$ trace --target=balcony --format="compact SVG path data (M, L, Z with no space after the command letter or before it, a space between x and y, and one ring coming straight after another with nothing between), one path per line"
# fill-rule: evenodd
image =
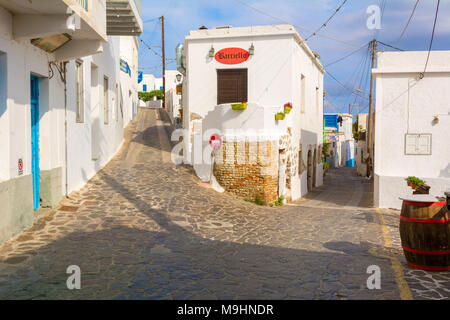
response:
M142 6L142 0L106 0L107 18L107 32L108 36L138 36L142 34L143 30L142 13L141 14Z
M107 41L106 28L106 7L105 0L35 0L31 1L27 0L18 0L14 1L6 0L0 0L0 5L11 12L13 15L13 32L14 40L19 41L29 41L35 46L45 51L54 55L55 61L66 61L98 53L103 51L102 43Z

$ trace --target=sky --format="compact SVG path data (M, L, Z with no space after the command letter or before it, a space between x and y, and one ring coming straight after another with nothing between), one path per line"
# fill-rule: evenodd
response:
M416 0L347 0L345 4L328 24L317 35L310 38L307 43L312 50L319 52L321 61L328 71L339 83L326 73L324 78L326 94L325 112L348 112L349 104L355 104L351 112L356 113L356 104L360 105L360 112L368 112L368 97L352 94L357 89L369 92L369 73L370 61L368 44L374 38L386 44L405 50L428 50L431 37L438 0L421 0L403 37L398 40L410 17ZM165 15L165 27L166 57L168 61L167 69L176 69L175 56L175 48L179 43L183 43L190 30L195 30L202 26L210 28L221 26L230 26L234 27L281 24L285 22L294 25L304 40L326 21L344 1L342 0L159 0L142 0L143 11L144 31L139 40L143 40L152 50L141 42L139 56L140 71L162 77L161 46L161 23L159 17ZM441 0L433 45L433 50L450 50L450 0ZM373 5L378 6L382 12L381 29L369 29L366 24L371 15L367 13L368 7ZM394 49L381 45L379 49L388 51ZM349 56L342 61L329 65L345 56ZM256 9L245 6L242 2Z

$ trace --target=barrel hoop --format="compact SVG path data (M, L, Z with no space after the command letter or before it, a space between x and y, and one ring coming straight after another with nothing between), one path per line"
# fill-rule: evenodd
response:
M434 207L445 206L447 205L445 201L443 202L433 202L435 203L429 202L420 202L404 201L404 204L419 207Z
M450 266L435 267L433 266L423 266L414 264L410 262L407 262L407 264L411 267L428 271L445 271L450 270Z
M400 219L407 222L412 222L429 224L433 224L446 223L450 222L450 218L436 219L421 219L409 218L402 216L400 216Z
M427 255L445 255L450 254L450 250L436 251L425 251L413 249L403 246L403 249L406 251L413 253L415 253Z

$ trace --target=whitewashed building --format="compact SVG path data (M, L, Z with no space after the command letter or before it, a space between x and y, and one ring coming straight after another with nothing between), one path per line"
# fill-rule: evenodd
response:
M340 113L342 114L334 113L329 113L324 115L324 125L325 141L329 144L330 148L329 164L331 168L351 167L355 167L355 141L353 135L353 116L350 114Z
M121 2L126 6L109 9L115 1L38 0L34 1L0 1L0 150L0 201L2 205L0 212L0 244L32 223L39 214L39 209L55 207L64 195L80 188L113 157L122 144L124 127L133 117L132 100L137 101L137 93L133 92L133 80L121 81L121 58L130 60L137 72L137 46L131 46L125 36L136 36L142 31L140 13L134 1ZM133 14L127 27L121 28L116 26L117 9ZM132 91L131 95L123 95L124 89ZM133 23L137 24L132 30L127 28Z
M382 208L400 208L402 201L398 198L407 194L411 194L412 190L407 185L404 179L409 176L416 176L426 181L431 187L430 194L442 196L450 187L450 51L432 51L424 77L419 76L424 72L428 52L383 52L378 54L378 66L372 71L376 79L375 157L374 165L375 183L375 206Z
M324 70L317 53L313 53L291 25L266 26L233 28L229 27L191 31L185 40L184 47L177 48L184 53L179 61L179 71L185 74L183 85L183 125L185 130L184 161L193 165L200 178L205 181L210 181L211 167L216 180L223 188L238 195L252 199L258 196L270 203L280 197L290 200L298 199L314 187L323 184L323 167L320 155L323 141L323 78ZM214 168L209 163L212 150L209 146L210 135L216 129L223 140L222 148L214 153ZM276 120L275 115L284 110L285 103L292 103L293 109L283 120ZM233 110L232 103L248 102L247 109L239 111Z

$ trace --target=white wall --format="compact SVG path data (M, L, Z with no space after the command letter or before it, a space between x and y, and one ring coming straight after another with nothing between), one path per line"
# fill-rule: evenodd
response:
M305 50L298 42L299 38L292 26L266 26L268 27L234 28L227 30L206 30L203 37L201 31L195 31L186 39L185 50L187 72L183 87L184 128L188 130L189 137L193 130L189 115L193 113L203 118L217 106L217 69L248 69L248 102L265 107L278 107L281 112L285 103L293 102L293 109L285 120L287 126L292 128L293 143L297 145L303 144L303 159L307 162L307 147L316 148L323 143L323 74L312 57L310 52ZM214 59L209 58L209 51L212 45L216 52L228 47L236 47L248 50L253 43L256 52L247 61L237 65L228 65L219 63ZM297 180L293 179L293 200L308 192L306 185L306 174ZM306 106L304 114L300 113L301 77L302 73L306 78ZM322 185L323 168L320 163L316 168L316 186ZM190 138L185 140L185 161L191 162L191 151ZM254 35L243 36L239 34L241 29L243 33L255 31ZM236 35L223 37L224 33L232 33ZM316 105L316 86L318 97L318 102Z
M450 136L450 90L450 52L437 52L432 52L427 73L422 80L417 80L418 73L423 71L427 52L403 52L399 53L387 52L379 54L378 67L374 72L377 78L377 91L375 133L375 206L383 208L401 208L401 202L398 197L412 192L403 179L409 176L416 176L425 180L431 187L430 194L443 196L443 192L450 187L450 150L449 146ZM417 134L432 134L432 155L405 155L405 137L406 133ZM433 124L433 120L435 115L439 115L439 124Z

